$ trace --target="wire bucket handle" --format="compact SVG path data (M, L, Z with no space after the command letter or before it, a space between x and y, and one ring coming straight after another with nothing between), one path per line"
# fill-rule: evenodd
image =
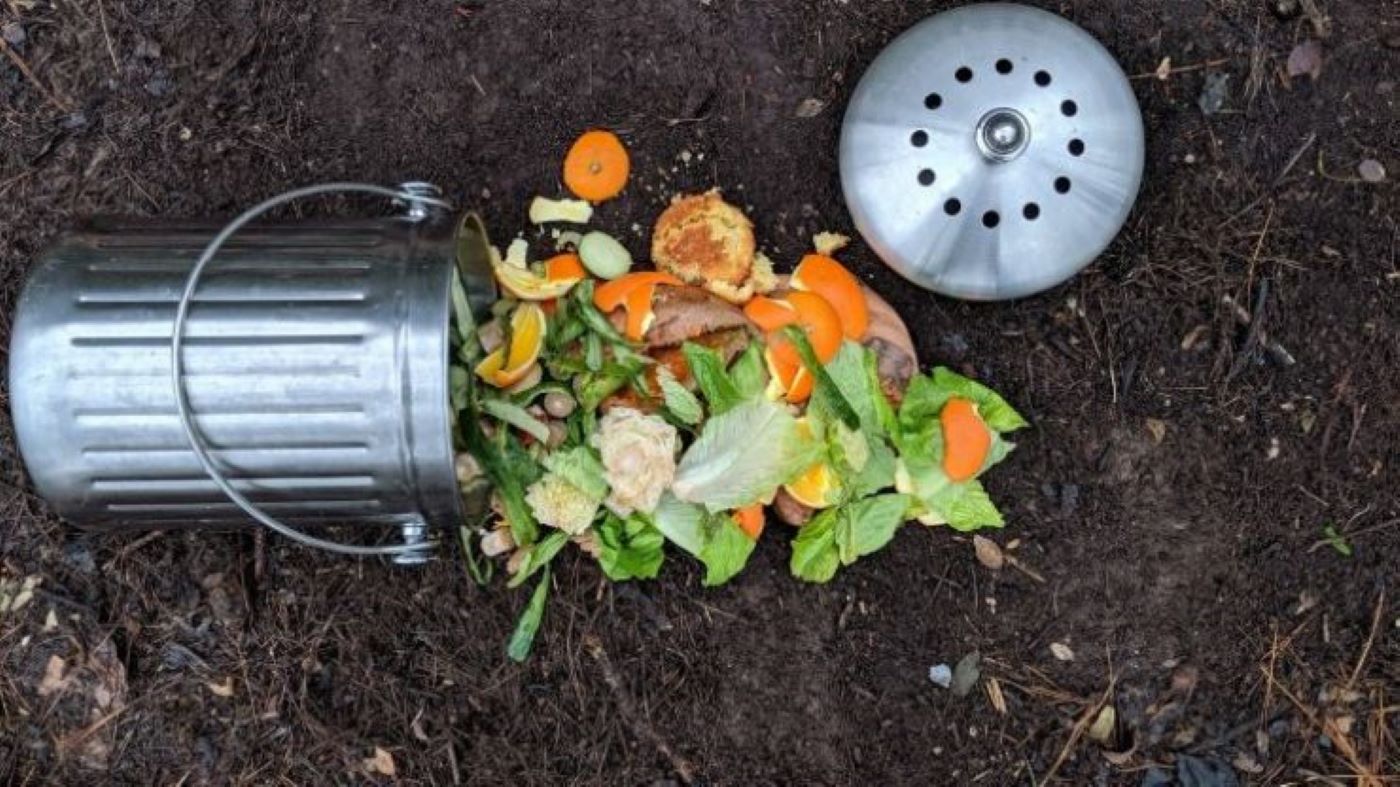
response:
M433 209L451 210L452 204L438 196L439 190L431 184L419 182L404 183L396 189L373 184L332 182L293 189L263 201L233 219L210 241L187 276L172 326L171 357L171 376L179 422L195 456L208 476L230 501L261 525L300 544L347 556L391 556L397 563L411 565L424 563L434 544L426 539L424 522L408 522L401 525L405 543L394 545L366 546L338 543L306 534L272 516L235 489L213 459L202 435L194 422L184 382L183 348L185 327L190 307L204 271L224 245L247 224L273 209L298 200L330 194L360 193L390 199L406 207L404 218L415 223L431 217Z

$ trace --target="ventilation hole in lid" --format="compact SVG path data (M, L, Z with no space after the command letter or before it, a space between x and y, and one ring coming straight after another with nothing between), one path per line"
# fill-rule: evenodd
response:
M995 211L986 211L982 217L982 224L989 229L998 226L1000 219L999 214Z
M1077 104L1072 100L1064 100L1061 105L1061 112L1068 117L1074 117L1077 113Z
M942 99L940 95L936 93L929 93L924 100L924 104L927 109L934 110L938 109L942 103Z
M973 77L973 70L966 66L961 66L955 73L955 78L962 83L968 83Z
M1025 219L1033 221L1039 217L1040 213L1040 208L1036 202L1029 202L1023 208L1023 215Z
M1034 80L1037 85L1041 87L1045 87L1051 84L1051 76L1047 71L1042 70L1035 72Z
M951 198L944 202L944 209L945 213L951 216L956 215L961 211L961 202L956 198Z
M1076 156L1082 155L1085 149L1085 145L1083 141L1079 139L1072 139L1068 144L1068 150L1071 155Z
M1013 63L1008 59L1003 58L996 61L995 67L997 72L1004 75L1013 72Z
M1067 194L1071 189L1071 181L1069 177L1061 176L1054 181L1054 187L1057 192L1061 194Z
M925 130L917 130L912 133L910 140L911 144L916 147L922 147L926 146L930 138Z
M929 169L923 169L918 174L918 181L921 185L926 186L932 185L935 180L935 174L933 170Z

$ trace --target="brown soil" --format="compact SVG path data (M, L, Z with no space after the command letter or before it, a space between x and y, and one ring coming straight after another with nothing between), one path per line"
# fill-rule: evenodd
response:
M858 243L846 259L908 318L924 361L965 367L1006 393L1035 424L988 482L1010 525L992 536L1045 578L982 568L956 533L914 527L822 588L787 577L785 533L764 540L746 573L725 589L703 591L695 565L675 558L657 583L607 589L588 560L564 558L534 658L519 667L502 650L525 594L474 587L453 558L417 572L323 556L249 534L90 535L59 523L27 487L6 414L0 417L0 580L43 577L32 603L0 618L0 778L9 783L319 783L360 781L377 746L410 783L1041 784L1142 783L1191 760L1235 762L1242 780L1266 783L1397 769L1393 702L1400 673L1393 580L1400 557L1400 265L1397 261L1397 6L1388 2L1316 0L1327 16L1321 78L1283 79L1284 59L1322 20L1278 20L1261 2L1082 0L1051 5L1099 36L1132 74L1153 71L1166 55L1181 72L1134 80L1150 138L1145 186L1126 230L1100 262L1060 289L1015 303L971 306L908 288ZM573 134L593 124L617 128L633 150L635 180L604 219L642 253L642 234L671 192L721 186L751 213L764 249L786 269L817 229L853 232L839 196L835 151L842 106L859 74L886 40L943 3L803 2L329 2L321 4L10 0L0 8L13 56L0 59L0 348L24 271L61 229L87 213L223 216L289 186L328 180L435 180L505 234L521 226L529 196L556 193L560 158ZM1006 701L999 713L984 688L962 699L929 683L928 668L978 650ZM1251 306L1267 281L1266 330L1298 359L1291 368L1255 356L1223 297ZM1107 695L1138 751L1114 765L1074 728ZM1195 103L1206 73L1232 74L1226 112L1205 117ZM1358 696L1336 702L1328 740L1320 691L1347 680ZM1327 522L1349 534L1353 556L1317 544ZM1356 165L1377 158L1392 174L1384 184L1361 183ZM806 98L827 102L815 118L793 115ZM1074 661L1052 657L1050 643L1069 645ZM1371 615L1390 586L1375 632Z

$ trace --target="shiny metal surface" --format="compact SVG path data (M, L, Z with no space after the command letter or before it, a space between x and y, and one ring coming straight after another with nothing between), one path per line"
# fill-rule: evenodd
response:
M943 294L973 300L1007 299L1033 294L1064 281L1092 261L1118 233L1136 198L1144 163L1144 136L1140 112L1129 82L1109 52L1081 28L1049 12L1015 4L993 3L963 7L927 18L897 38L874 60L854 91L842 125L839 168L845 197L859 232L888 265L913 282Z
M447 384L449 285L457 252L451 221L411 222L396 218L250 228L228 241L195 293L184 335L184 382L198 429L235 489L281 519L299 524L452 525L459 521L461 502L454 475ZM250 522L204 472L181 430L170 375L171 327L186 276L217 227L110 222L68 236L37 264L17 305L11 343L9 388L19 447L35 486L60 515L80 525L103 527L242 525ZM491 293L474 293L476 303L490 303Z

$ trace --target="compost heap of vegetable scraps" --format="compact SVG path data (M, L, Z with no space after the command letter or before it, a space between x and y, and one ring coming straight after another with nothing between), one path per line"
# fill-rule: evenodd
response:
M1013 450L1004 435L1027 424L995 391L942 367L920 375L907 330L894 312L834 258L847 239L823 232L789 277L778 276L756 246L751 221L716 191L676 197L655 223L650 250L652 269L636 263L626 247L604 232L588 229L596 206L620 195L628 180L629 154L615 134L599 130L584 134L566 155L562 180L577 199L534 198L530 221L543 227L535 248L520 237L492 258L502 295L484 324L474 324L461 284L455 287L452 388L462 486L491 485L489 521L462 529L469 571L484 585L504 558L511 588L535 579L534 589L507 650L516 661L527 657L547 601L550 563L571 544L593 558L611 581L656 578L671 546L703 564L705 586L727 583L743 569L771 517L797 528L791 540L791 574L805 581L827 582L843 567L884 548L907 520L964 531L1001 526L1003 520L977 478ZM531 260L553 238L548 259Z

